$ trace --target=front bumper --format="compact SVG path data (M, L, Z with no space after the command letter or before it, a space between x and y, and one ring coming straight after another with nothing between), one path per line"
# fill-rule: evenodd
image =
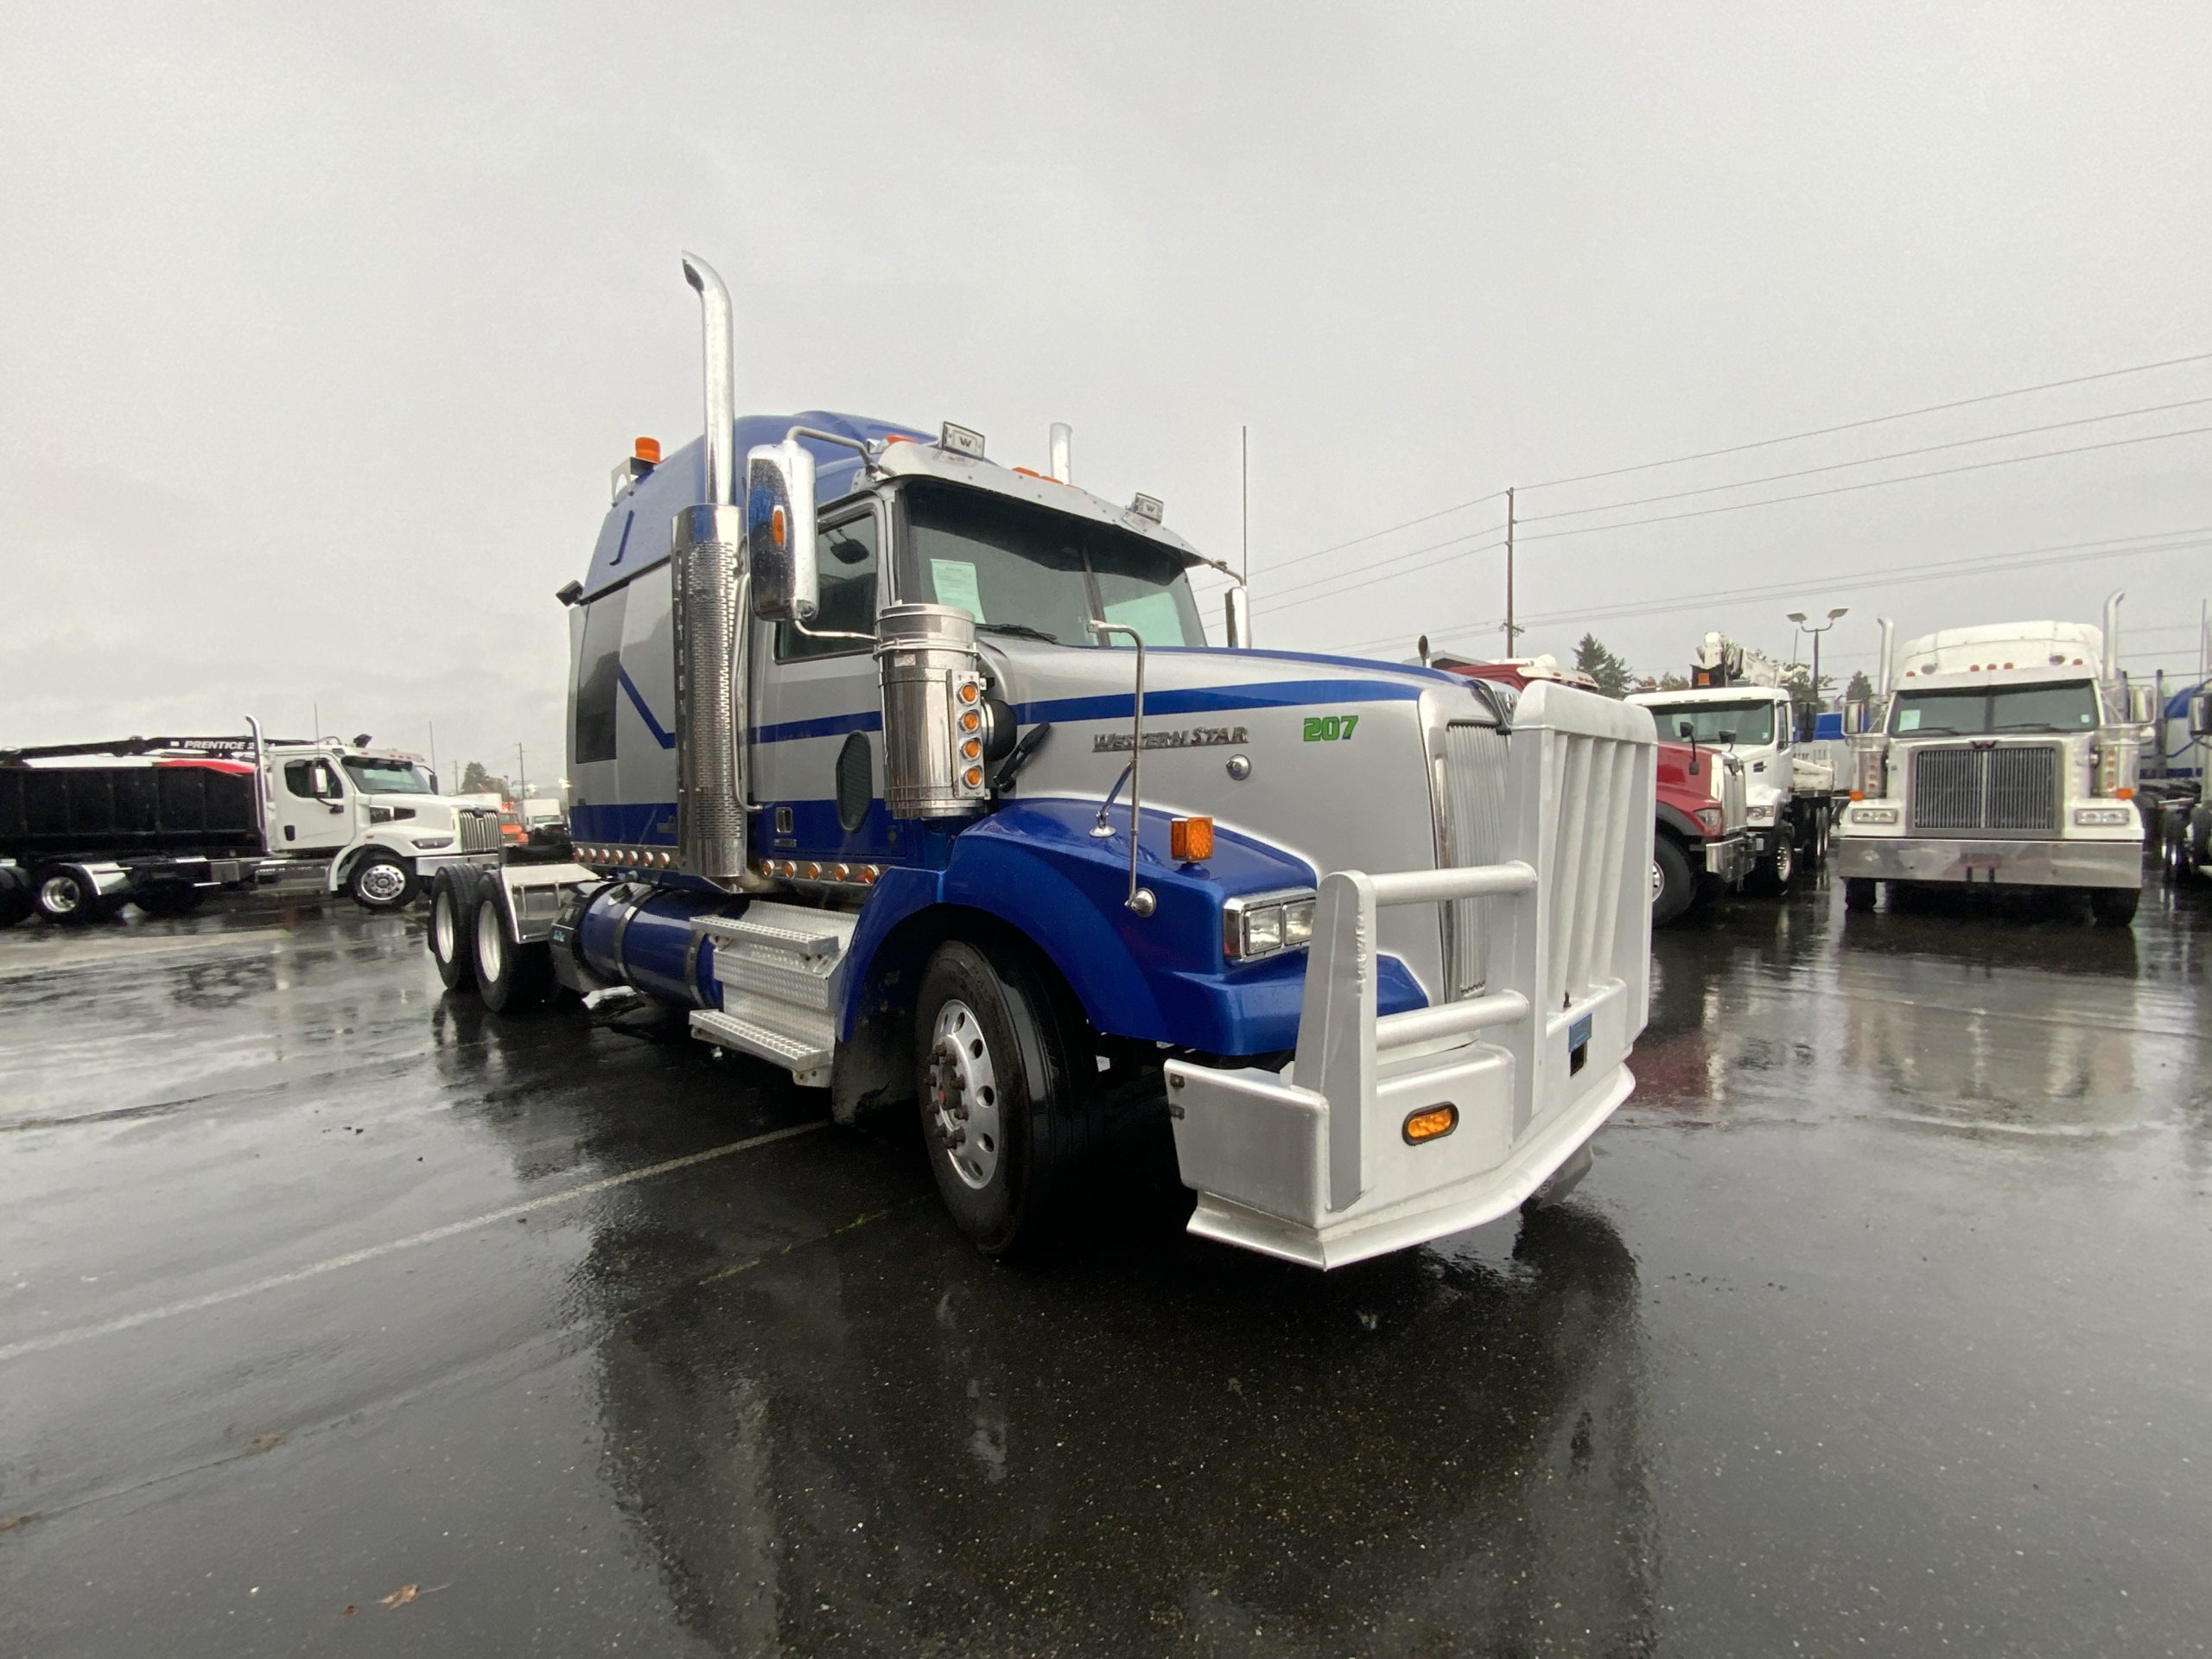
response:
M1704 872L1732 888L1747 876L1758 853L1749 833L1739 831L1734 835L1708 839L1701 842Z
M2135 889L2142 885L2143 848L2138 841L2083 841L1973 840L1927 837L1854 836L1845 833L1831 842L1832 871L1842 878L1977 885L2006 885Z

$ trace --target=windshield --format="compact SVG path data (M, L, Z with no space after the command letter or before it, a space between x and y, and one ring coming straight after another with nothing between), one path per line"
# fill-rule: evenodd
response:
M1182 563L1173 552L1130 532L979 491L919 484L904 492L907 526L899 591L904 597L968 609L983 632L1000 632L1071 645L1098 645L1085 624L1095 616L1135 629L1147 646L1205 645L1203 629ZM1126 645L1126 638L1110 638L1106 643Z
M368 794L400 793L426 795L435 793L435 785L425 770L414 763L396 760L345 757L341 762L359 789Z
M1720 703L1647 704L1662 739L1681 741L1681 725L1688 724L1691 735L1701 744L1719 744L1731 740L1725 734L1732 734L1732 742L1744 747L1761 747L1774 741L1774 704L1766 700Z
M2088 730L2098 725L2097 701L2094 687L2086 681L2055 684L1899 692L1891 727L1894 734L1991 734L2011 732Z

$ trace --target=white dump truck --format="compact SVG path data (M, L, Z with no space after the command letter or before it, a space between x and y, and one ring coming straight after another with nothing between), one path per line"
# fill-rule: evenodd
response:
M1754 861L1746 887L1774 895L1789 890L1800 865L1815 863L1826 853L1837 778L1825 754L1798 741L1787 670L1767 656L1710 632L1696 648L1689 689L1631 693L1626 701L1649 709L1662 740L1679 740L1724 749L1742 762Z
M156 915L188 914L213 891L270 887L303 893L346 893L372 912L404 907L442 865L498 849L499 818L442 796L421 758L354 741L267 739L250 716L248 734L211 737L159 736L0 751L0 926L38 912L56 923L93 922L130 902Z
M984 1252L1011 1251L1065 1218L1124 1133L1169 1140L1203 1236L1325 1268L1440 1237L1562 1195L1591 1164L1590 1141L1633 1087L1626 1062L1649 1006L1654 737L1644 712L1557 684L1531 685L1513 706L1465 677L1420 668L1207 643L1189 575L1217 565L1166 525L1158 499L1107 500L1071 481L1066 429L1053 431L1049 471L997 465L972 429L922 429L830 411L738 417L731 392L729 298L709 267L684 261L705 309L706 435L662 460L654 443L623 463L585 575L560 592L570 620L569 817L575 861L449 868L433 889L429 943L442 979L504 1015L563 989L649 998L700 1040L828 1091L835 1116L883 1109L917 1115L947 1211Z
M2134 795L2151 715L2116 668L2120 593L2107 601L2104 626L2046 620L1947 629L1909 640L1893 659L1883 653L1887 715L1882 728L1859 740L1859 772L1838 830L1834 856L1851 909L1872 909L1878 886L1930 883L2081 888L2099 923L2125 927L2135 917L2143 876L2145 830Z

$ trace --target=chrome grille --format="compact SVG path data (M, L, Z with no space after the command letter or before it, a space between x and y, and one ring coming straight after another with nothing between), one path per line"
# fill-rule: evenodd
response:
M1456 722L1447 726L1442 772L1445 845L1440 849L1442 862L1453 867L1493 864L1505 858L1505 809L1509 790L1507 766L1510 739L1493 727L1476 722ZM1490 943L1508 899L1494 898L1456 900L1445 906L1446 960L1455 997L1478 994L1487 985L1491 969Z
M501 845L500 819L497 811L484 808L462 808L458 811L460 850L465 853L498 852Z
M1910 826L1916 832L1948 835L2025 836L2056 833L2058 823L2058 750L2054 745L1942 746L1916 749L1911 758Z
M1717 757L1717 763L1721 766L1721 785L1719 798L1723 810L1723 829L1725 833L1732 834L1745 828L1748 821L1745 776L1743 763L1732 755Z

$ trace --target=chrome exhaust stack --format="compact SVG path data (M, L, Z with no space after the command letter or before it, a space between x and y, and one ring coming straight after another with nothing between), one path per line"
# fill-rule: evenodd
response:
M2107 596L2103 609L2103 644L2104 663L2102 676L2107 683L2119 683L2124 677L2120 664L2120 607L2126 596L2125 590L2114 590Z
M1895 626L1892 620L1885 616L1878 616L1877 620L1880 629L1879 665L1876 689L1878 696L1886 699L1891 692L1894 672L1892 643Z
M709 264L686 252L682 261L685 280L699 293L702 316L704 406L701 502L677 513L671 531L671 575L677 765L677 838L681 869L719 886L734 888L745 875L748 771L741 735L747 730L747 611L742 512L732 499L734 424L732 304L727 287Z
M1065 423L1052 423L1049 429L1049 470L1052 478L1064 484L1071 484L1071 426Z

